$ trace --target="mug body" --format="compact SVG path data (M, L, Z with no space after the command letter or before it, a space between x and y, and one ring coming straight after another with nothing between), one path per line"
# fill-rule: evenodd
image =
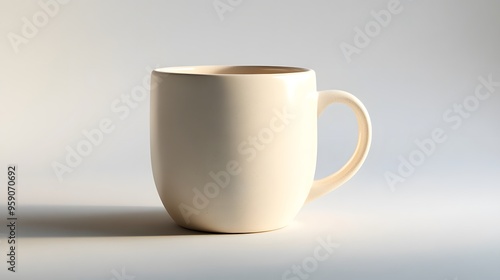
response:
M154 179L160 197L169 214L179 226L202 231L237 233L266 231L283 227L292 221L306 200L314 178L317 143L317 95L314 71L301 68L264 66L197 66L164 68L153 70L151 84L151 155Z

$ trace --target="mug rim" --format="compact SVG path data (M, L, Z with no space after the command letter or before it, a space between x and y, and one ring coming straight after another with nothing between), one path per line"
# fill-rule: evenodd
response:
M200 65L198 66L183 66L163 67L154 69L153 73L177 75L198 76L265 76L288 75L308 73L314 70L302 67L271 65Z

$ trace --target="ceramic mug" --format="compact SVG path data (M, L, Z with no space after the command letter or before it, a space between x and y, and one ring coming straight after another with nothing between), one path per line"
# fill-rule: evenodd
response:
M178 225L186 228L204 231L231 233L259 232L282 228L291 222L303 205L335 189L348 180L358 171L368 152L371 140L371 125L369 116L363 104L351 94L340 90L317 91L315 74L313 70L295 67L269 66L196 66L162 68L152 71L151 88L151 155L154 180L160 197L169 214ZM334 103L346 104L354 111L358 125L358 143L353 155L340 170L322 179L314 181L317 152L317 116L329 105Z

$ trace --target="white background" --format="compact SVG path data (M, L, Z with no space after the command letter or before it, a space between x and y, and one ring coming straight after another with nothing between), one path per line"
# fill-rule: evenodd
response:
M6 189L1 190L0 273L3 279L217 279L281 279L290 267L309 262L320 239L332 239L341 246L304 276L289 274L290 279L473 279L500 279L500 240L500 85L486 98L474 104L474 93L481 77L500 82L500 1L403 1L384 27L376 22L372 13L388 9L389 0L366 1L328 0L304 1L223 0L115 1L4 1L0 1L0 144L1 186L6 186L6 165L18 164L18 273L7 272ZM115 111L124 104L121 98L140 88L152 69L168 65L249 64L302 66L316 70L318 89L344 89L354 94L366 105L373 121L373 146L361 171L340 189L305 207L291 226L269 233L238 235L214 235L193 232L176 227L158 200L151 172L149 149L149 95L134 103L127 115ZM357 129L353 113L341 105L329 107L319 120L319 152L316 178L320 178L340 168L354 150ZM82 161L58 179L53 164L66 164L67 147L74 149L84 138L82 131L96 129L103 119L109 119L115 127ZM398 173L398 166L419 148L414 141L429 138L435 129L441 129L446 138L416 165L411 175ZM367 44L356 46L356 28L363 29L376 23ZM473 110L458 118L453 108L465 100ZM342 43L358 47L358 52L346 57L341 48ZM405 180L390 184L384 176L389 171ZM232 8L219 15L213 3L226 3ZM42 3L55 3L47 13ZM26 21L36 25L26 32ZM442 114L454 116L454 121L447 120Z

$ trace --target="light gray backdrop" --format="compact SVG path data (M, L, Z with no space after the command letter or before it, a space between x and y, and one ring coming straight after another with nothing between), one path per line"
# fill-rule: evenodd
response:
M12 273L0 264L2 279L46 278L59 279L168 279L176 277L214 279L494 279L500 278L500 203L500 1L418 1L276 0L80 1L74 0L0 1L0 151L0 185L7 186L6 165L18 165L18 272ZM303 66L316 70L318 89L342 89L353 93L366 105L373 121L373 147L361 171L341 189L304 208L294 225L277 232L254 235L227 236L223 235L165 236L177 230L161 207L152 178L149 151L149 74L155 67L208 64L255 64ZM339 168L354 150L357 129L353 113L341 105L329 107L319 120L319 152L316 178L320 178ZM326 260L313 260L315 247L330 235L340 245ZM1 226L0 263L7 261L7 231ZM85 135L96 131L104 123L111 127L89 146ZM6 189L0 191L1 223L6 223ZM168 221L170 230L162 231L161 222ZM302 267L303 274L292 272L292 266ZM108 226L118 220L124 226Z

